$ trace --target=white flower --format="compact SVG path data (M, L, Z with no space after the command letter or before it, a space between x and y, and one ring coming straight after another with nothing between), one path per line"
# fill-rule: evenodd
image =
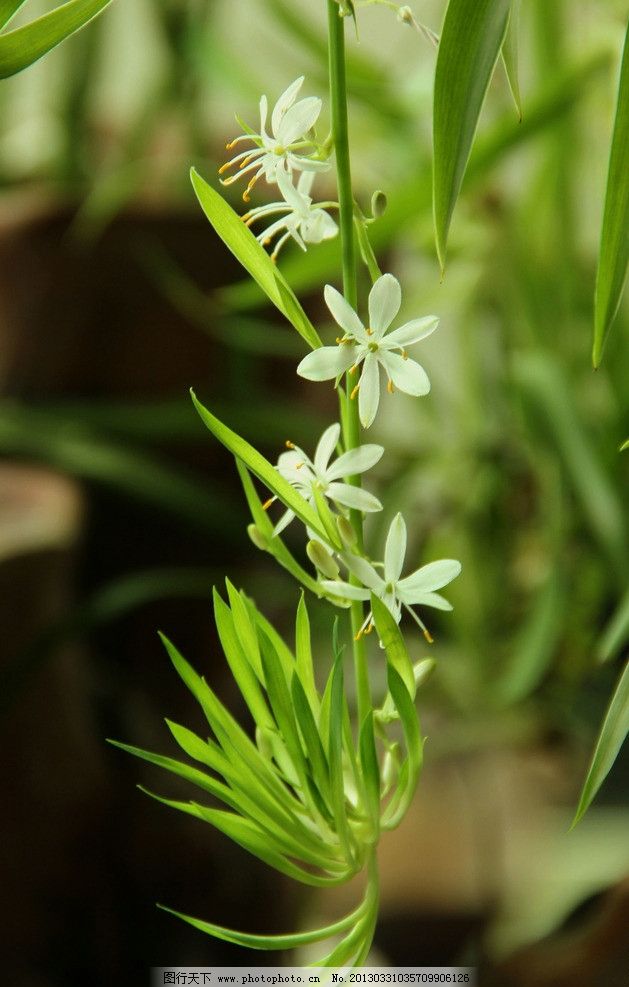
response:
M248 227L260 219L284 213L256 237L264 245L268 245L277 234L285 231L278 241L270 257L275 260L281 248L288 238L292 237L305 252L307 243L315 244L334 237L339 230L336 223L323 208L312 204L312 199L309 194L314 178L314 172L305 172L300 176L296 189L287 173L278 170L277 182L284 201L271 203L252 209L242 217Z
M237 164L238 172L226 179L221 179L223 185L230 185L244 175L253 174L243 195L244 201L249 201L249 193L258 179L263 175L268 183L276 183L279 172L292 173L292 169L315 171L328 170L328 162L302 156L296 152L314 149L315 143L308 136L320 113L322 102L318 97L307 97L296 102L297 95L304 81L303 76L295 80L278 99L271 116L271 134L267 134L266 125L268 110L267 96L263 95L260 100L260 132L242 134L226 145L229 150L243 141L250 141L257 146L236 155L219 169L219 175Z
M379 366L383 367L388 379L388 389L391 394L395 388L414 396L426 395L430 389L430 382L423 368L407 356L406 347L415 344L432 333L438 325L438 319L432 315L408 322L391 332L387 332L401 305L401 291L399 281L389 273L378 278L370 292L368 305L370 325L365 327L356 313L339 292L327 284L324 293L326 303L335 320L344 331L344 336L337 340L338 345L318 348L306 356L297 367L298 374L307 379L316 381L332 379L346 371L354 373L362 362L363 368L359 380L350 395L353 399L358 391L360 420L365 429L373 423L379 403L380 382Z
M404 578L400 578L406 553L407 531L403 516L399 512L392 521L386 541L382 576L370 563L360 557L345 552L341 557L350 572L360 580L363 586L355 586L340 580L322 580L322 587L335 596L350 600L369 600L371 591L382 600L398 623L400 619L402 606L408 611L419 625L430 642L430 636L422 621L410 607L414 605L430 606L442 610L451 610L452 606L447 600L435 591L442 588L458 576L462 565L456 560L443 559L423 566ZM373 615L369 613L359 634L371 629Z
M314 487L318 488L324 496L335 504L368 512L374 512L382 509L382 505L376 497L366 491L352 485L338 481L345 477L363 473L379 461L384 451L382 446L374 444L365 444L344 453L330 464L330 459L340 438L340 425L336 422L325 430L318 442L313 461L298 447L288 442L289 451L281 454L277 466L278 471L309 503L314 503ZM294 512L288 509L274 528L274 534L281 533L295 516ZM271 498L265 506L269 505L277 498Z

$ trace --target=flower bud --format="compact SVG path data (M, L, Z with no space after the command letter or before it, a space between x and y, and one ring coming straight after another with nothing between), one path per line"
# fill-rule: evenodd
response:
M416 23L411 9L408 5L404 5L399 8L397 12L397 17L400 22L408 24L412 26Z
M399 745L396 741L386 752L383 761L381 777L382 784L384 789L383 794L389 790L395 782L399 773Z
M338 515L336 521L338 532L345 547L349 549L353 548L356 543L356 536L353 527L347 518L342 515Z
M267 539L255 524L252 523L247 526L247 532L250 539L257 548L263 551L269 551L269 544Z
M308 557L317 570L328 579L337 579L339 574L339 569L333 557L320 542L313 539L307 543L306 550Z
M373 194L371 200L371 212L374 219L380 218L384 213L387 207L387 195L381 190L376 190Z

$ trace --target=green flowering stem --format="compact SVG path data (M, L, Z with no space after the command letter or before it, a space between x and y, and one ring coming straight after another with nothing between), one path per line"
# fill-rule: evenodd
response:
M339 8L335 0L328 0L329 72L332 131L335 149L339 208L339 225L342 255L343 293L349 304L356 309L358 301L355 245L354 236L354 204L352 188L348 133L347 90L346 84L344 18L339 15ZM362 602L354 601L351 607L351 621L357 696L358 719L361 724L372 707L364 640L361 633L364 617ZM356 448L360 443L360 426L357 401L350 398L354 382L348 372L344 389L339 389L345 450ZM358 548L362 551L363 543L362 515L360 511L351 510L350 517ZM353 485L360 486L360 477L352 476L347 479Z

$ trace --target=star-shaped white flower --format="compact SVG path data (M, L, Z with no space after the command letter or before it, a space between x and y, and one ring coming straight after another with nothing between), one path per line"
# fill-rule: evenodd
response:
M390 394L396 388L412 396L422 396L430 391L430 382L423 368L408 356L406 348L427 337L437 328L438 320L435 316L428 316L408 322L391 332L387 331L397 314L401 304L401 289L396 277L386 273L377 279L369 295L369 326L365 327L356 313L339 292L327 284L323 296L334 319L344 331L344 336L336 341L338 345L318 348L306 356L298 365L297 372L304 378L315 381L332 379L349 370L353 374L362 363L361 375L351 394L352 398L359 393L359 417L364 428L369 427L375 419L379 403L381 365L386 374Z
M248 227L260 219L284 213L256 237L264 245L268 245L275 236L283 231L270 257L275 260L281 248L288 238L292 237L302 249L306 251L306 244L316 244L336 236L339 227L332 218L321 206L313 205L313 201L309 194L315 177L313 172L305 172L300 176L296 188L292 182L290 176L280 170L277 174L277 183L284 200L253 208L242 217Z
M350 572L360 580L363 586L355 586L340 580L322 580L322 587L335 596L349 600L369 600L372 592L382 600L398 623L400 619L402 606L410 613L430 641L430 636L422 621L412 609L415 605L428 606L443 610L452 610L451 604L437 592L458 576L462 565L456 560L443 559L424 565L404 578L400 578L405 558L407 538L406 523L399 512L392 521L386 541L382 576L367 560L350 553L344 553L341 557ZM371 628L372 616L369 612L360 633Z
M385 451L381 445L365 444L344 453L330 464L330 459L338 443L340 435L340 425L336 423L326 429L319 440L312 460L298 447L288 442L289 451L281 454L277 466L278 471L305 499L314 504L314 487L318 488L327 499L344 508L353 508L365 512L374 512L382 509L382 505L376 497L362 489L341 481L343 477L364 473L379 461ZM283 531L296 515L289 509L284 514L274 529L274 535ZM272 498L265 506L269 505L277 498Z
M295 102L304 80L303 76L295 80L282 94L277 101L271 115L271 134L266 131L268 108L267 96L263 95L260 100L260 132L242 134L226 145L228 150L246 140L257 146L237 154L218 170L221 175L236 165L239 170L227 179L221 179L223 185L229 185L245 175L252 175L243 196L244 201L249 201L249 193L256 182L263 174L269 183L275 183L279 172L292 173L293 169L304 171L320 171L329 169L329 162L303 156L298 152L315 149L315 145L309 134L320 114L322 102L318 97L307 97Z

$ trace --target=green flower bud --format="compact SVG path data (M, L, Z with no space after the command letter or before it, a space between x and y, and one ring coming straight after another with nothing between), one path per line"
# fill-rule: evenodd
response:
M373 194L371 200L371 212L374 219L380 218L384 213L387 207L387 195L381 190L376 190Z
M317 570L328 579L336 579L339 574L339 569L332 555L325 548L321 543L315 540L310 540L306 547L306 552L310 560Z
M336 521L338 532L345 547L350 549L356 546L356 536L353 527L347 518L342 515L338 515Z
M267 539L260 530L254 523L248 524L247 531L248 535L253 544L259 549L263 551L269 551L269 544Z
M426 658L414 664L413 671L416 689L419 689L428 680L436 666L436 661L431 658Z

